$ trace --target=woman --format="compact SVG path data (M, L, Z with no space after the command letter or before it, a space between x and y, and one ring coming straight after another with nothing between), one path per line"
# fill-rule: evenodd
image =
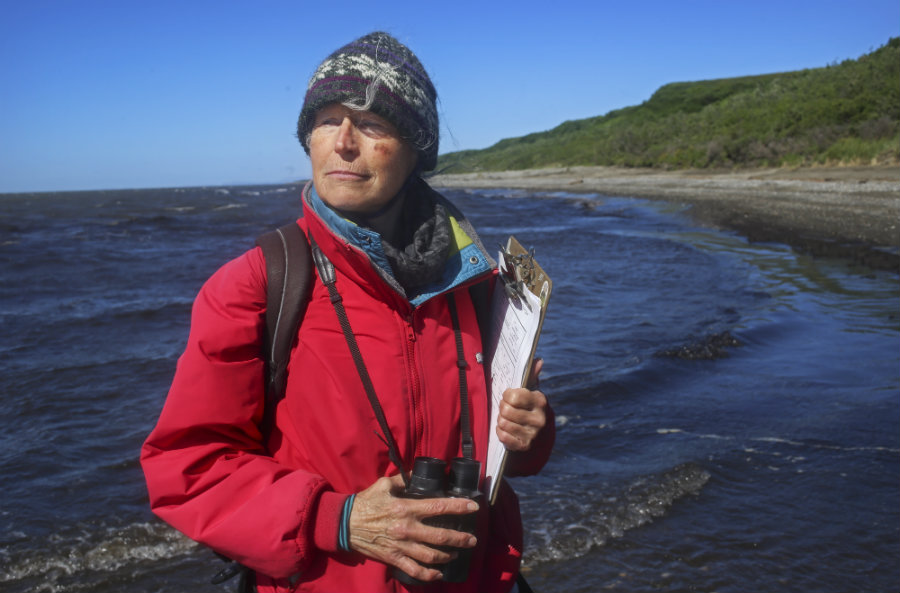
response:
M313 177L302 194L304 216L296 223L334 269L336 298L317 276L290 358L284 398L275 407L272 428L262 432L264 388L261 348L266 306L266 267L259 247L226 264L207 281L194 303L190 336L158 424L145 443L141 455L154 512L190 537L254 570L258 591L400 591L417 588L396 579L402 572L436 591L509 591L514 585L521 553L521 521L514 493L504 484L495 506L460 498L403 499L404 480L418 455L449 461L465 454L484 464L489 433L489 400L482 360L482 340L470 287L495 280L494 265L463 215L425 183L420 174L436 167L438 124L435 88L414 53L389 35L375 32L338 49L321 64L310 81L298 123L298 136L311 161ZM509 451L507 475L535 474L548 459L554 438L552 412L540 390L514 389L505 392L496 433ZM442 582L442 567L462 550L473 550L468 579L462 583ZM475 535L426 524L429 517L474 513L478 520ZM347 341L355 341L385 419L380 425ZM353 337L344 335L334 301L342 303Z

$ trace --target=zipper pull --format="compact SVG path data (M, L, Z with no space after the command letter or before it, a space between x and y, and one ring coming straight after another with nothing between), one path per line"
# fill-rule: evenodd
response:
M416 342L416 335L414 325L414 317L411 313L406 319L407 323L407 329L408 339L412 342Z

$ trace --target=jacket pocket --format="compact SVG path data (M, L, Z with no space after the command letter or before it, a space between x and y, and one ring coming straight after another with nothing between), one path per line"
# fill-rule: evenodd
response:
M523 531L519 505L517 496L507 481L503 480L499 489L497 503L490 508L490 534L485 552L485 562L482 573L480 591L509 591L515 582L520 568L523 548Z

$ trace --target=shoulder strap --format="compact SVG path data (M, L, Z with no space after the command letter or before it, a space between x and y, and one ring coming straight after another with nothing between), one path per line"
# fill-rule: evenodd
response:
M284 396L287 364L291 347L296 336L297 328L308 304L312 277L311 257L307 237L296 223L290 223L260 236L255 243L262 248L266 263L267 281L266 331L263 346L263 353L267 369L266 381L265 428L271 421L275 405Z

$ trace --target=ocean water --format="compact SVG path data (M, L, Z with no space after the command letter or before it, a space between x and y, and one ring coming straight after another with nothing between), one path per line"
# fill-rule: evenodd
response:
M558 446L542 476L513 480L522 500L527 540L524 572L537 593L589 591L897 591L900 573L900 293L897 272L874 271L837 259L810 257L779 243L751 243L737 235L695 225L682 207L627 198L514 191L449 191L447 195L465 211L491 247L513 234L535 253L556 283L539 351L546 361L542 384L558 415ZM299 187L288 185L67 193L0 196L0 391L4 406L0 424L0 592L216 592L233 588L208 584L219 565L212 555L155 519L148 508L137 452L158 414L187 334L191 302L202 282L221 264L252 246L255 236L296 217Z

